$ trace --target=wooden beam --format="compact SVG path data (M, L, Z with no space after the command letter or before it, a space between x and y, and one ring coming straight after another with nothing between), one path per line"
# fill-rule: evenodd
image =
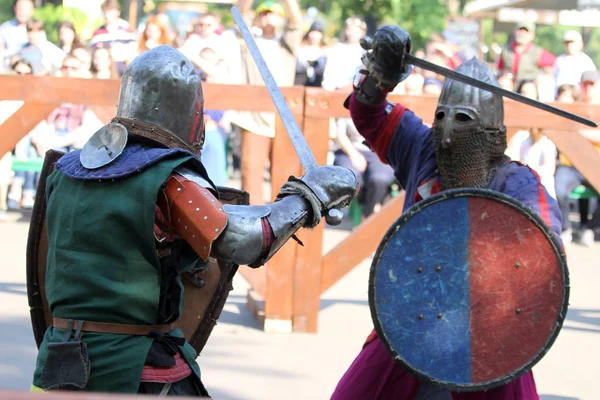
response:
M41 77L27 76L11 76L5 75L0 77L0 100L21 100L27 103L52 104L68 103L105 106L116 108L118 102L120 83L118 79L106 80L69 78L45 76ZM249 111L276 111L275 107L265 86L207 84L203 84L203 89L206 109L219 109ZM293 114L302 115L304 108L304 87L287 87L282 89L283 94L291 108Z
M47 104L25 103L11 116L0 126L0 154L4 154L11 151L22 138L26 135L53 111L59 104Z
M321 295L329 289L356 266L374 252L391 223L400 217L402 213L404 201L404 192L386 204L382 208L378 213L372 215L366 220L349 236L328 253L322 260Z
M583 129L584 125L509 99L504 99L505 113L505 123L508 128L518 128L527 129L533 127L556 130L567 131ZM328 92L318 88L306 88L307 103L316 106L306 108L306 116L318 118L339 117L349 117L349 111L344 108L343 104L349 93L341 91L337 92ZM402 104L412 111L426 123L432 123L438 100L437 96L404 96L394 95L389 97L390 101ZM580 103L567 104L557 103L552 105L570 112L592 120L600 123L600 106Z
M594 188L598 192L600 192L600 154L598 149L591 144L591 142L577 132L567 132L545 131L545 133L552 142L557 146L558 150L566 156L574 167L579 171Z
M304 246L298 246L296 255L294 275L293 310L293 332L317 333L318 325L318 316L320 305L320 295L321 263L323 247L323 235L326 221L322 221L318 226L311 230L302 229L297 233ZM318 165L326 165L329 146L329 119L306 118L304 122L304 134Z

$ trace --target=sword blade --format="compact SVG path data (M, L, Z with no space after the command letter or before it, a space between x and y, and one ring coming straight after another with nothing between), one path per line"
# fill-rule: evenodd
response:
M437 65L411 55L406 53L406 58L409 63L413 65L439 74L451 79L465 83L514 100L537 108L560 116L594 128L598 126L595 122L580 116L570 113L566 111L538 101L526 97L519 94L479 80L473 78Z
M234 6L231 9L234 19L239 28L244 39L270 94L302 165L307 173L311 169L319 167L287 103L284 98L280 89L275 80L270 72L266 63L260 52L252 34L246 24L238 8Z

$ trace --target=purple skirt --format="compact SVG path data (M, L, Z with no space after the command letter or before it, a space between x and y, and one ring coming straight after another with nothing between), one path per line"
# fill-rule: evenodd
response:
M404 369L392 359L384 346L373 331L362 350L338 384L330 400L351 400L355 399L368 400L392 400L412 400L418 392L420 385L418 380ZM517 379L505 385L486 391L462 393L452 393L453 400L539 400L532 372L529 371Z

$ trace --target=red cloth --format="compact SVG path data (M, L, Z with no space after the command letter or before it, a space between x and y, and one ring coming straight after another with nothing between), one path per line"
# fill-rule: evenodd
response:
M386 112L387 102L373 106L366 105L355 99L355 94L353 93L350 99L349 109L354 123L358 131L364 138L378 156L382 162L387 163L387 154L392 138L401 119L407 109L403 105L397 104L389 115Z
M362 350L338 384L330 400L413 400L420 387L419 381L399 365L389 354L373 330L369 336ZM452 393L453 400L539 400L532 372L530 371L519 378L505 385L486 391L463 393Z
M171 367L158 367L144 366L142 371L141 382L173 383L181 380L191 375L192 371L190 367L180 355L176 353L175 357L176 365Z

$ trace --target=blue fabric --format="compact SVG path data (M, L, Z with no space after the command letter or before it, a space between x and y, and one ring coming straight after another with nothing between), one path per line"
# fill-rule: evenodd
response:
M431 128L427 127L412 111L407 110L401 119L392 138L388 152L388 161L394 170L396 178L406 191L406 197L404 205L404 212L412 206L418 186L427 180L438 177L436 160ZM487 188L503 193L520 201L543 217L542 208L547 208L549 221L546 222L553 232L560 238L561 226L561 213L557 203L547 192L534 172L528 167L515 162L508 162L497 169Z
M470 307L468 262L469 236L468 198L459 198L427 207L409 219L390 238L378 264L375 292L378 316L387 340L403 359L411 367L435 379L448 382L471 383ZM438 266L442 267L441 271L435 270ZM435 229L431 222L435 220Z
M221 134L218 130L207 130L205 133L205 139L201 155L201 159L206 168L209 175L217 186L225 186L227 183L227 165L225 143Z
M121 154L111 163L103 167L96 169L88 169L82 166L80 160L80 150L72 152L63 156L56 165L56 169L68 176L74 179L86 180L115 179L125 178L135 173L139 172L168 157L184 156L188 155L198 159L193 153L182 149L174 149L150 147L139 143L133 143L127 145Z

